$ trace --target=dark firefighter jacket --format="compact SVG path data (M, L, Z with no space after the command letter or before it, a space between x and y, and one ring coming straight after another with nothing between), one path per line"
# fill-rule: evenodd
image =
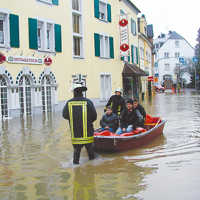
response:
M94 132L93 125L92 123L97 119L97 115L96 110L93 104L89 99L82 97L74 97L68 101L64 107L63 112L63 117L68 120L69 120L70 128L71 130L72 144L83 144L92 143L94 140L93 134Z
M121 111L125 108L125 100L119 95L112 95L109 100L107 104L105 105L107 106L111 106L111 108L113 112L114 113L118 115L120 115Z
M102 128L105 128L107 125L110 129L111 128L115 131L118 127L118 116L114 113L110 114L112 115L106 115L108 114L103 115L102 119L100 120L100 124Z

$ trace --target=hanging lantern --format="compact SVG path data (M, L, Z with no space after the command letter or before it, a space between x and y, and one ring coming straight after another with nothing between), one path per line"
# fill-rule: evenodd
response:
M129 49L129 45L124 43L124 45L123 43L120 47L120 50L125 52L126 51Z
M0 53L0 64L1 64L6 61L6 56L3 55L5 54Z
M123 27L127 25L128 24L128 20L124 19L123 19L119 21L119 25Z

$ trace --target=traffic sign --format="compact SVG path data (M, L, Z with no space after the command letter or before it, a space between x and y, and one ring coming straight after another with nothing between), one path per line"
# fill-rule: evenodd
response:
M185 63L185 59L183 57L179 57L179 61L182 65L183 64Z
M194 63L198 63L198 57L194 56L192 59L192 60Z

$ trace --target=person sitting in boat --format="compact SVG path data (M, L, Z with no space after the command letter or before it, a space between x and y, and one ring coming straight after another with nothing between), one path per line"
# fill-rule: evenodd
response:
M115 91L115 95L112 95L106 105L106 107L111 106L112 111L119 116L120 116L120 114L125 107L125 101L123 97L121 96L122 94L122 90L119 88L118 87Z
M126 102L126 109L123 110L120 117L120 127L117 129L116 134L120 134L119 135L126 132L126 133L131 132L138 126L136 126L138 119L138 118L135 111L133 107L133 101L132 99L128 99Z
M113 114L112 110L110 106L107 106L106 109L106 113L103 115L101 121L100 119L101 130L109 130L111 132L115 132L118 127L118 117L114 112Z
M144 123L146 118L146 112L143 106L140 104L139 103L137 99L134 99L133 102L133 107L136 113L137 117L137 121L135 123L136 126L139 127L144 127Z

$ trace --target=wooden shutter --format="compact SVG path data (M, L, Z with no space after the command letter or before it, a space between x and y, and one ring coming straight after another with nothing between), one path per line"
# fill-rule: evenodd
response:
M100 35L96 33L94 33L94 42L95 52L95 56L100 57Z
M52 0L52 4L54 5L58 5L59 4L59 0Z
M109 41L110 51L110 58L114 58L114 46L113 37L109 37Z
M99 0L94 0L94 16L99 19Z
M109 4L107 4L107 18L108 22L111 22L111 5Z
M139 64L139 59L138 48L136 46L136 63Z
M58 52L62 52L62 40L61 29L61 25L57 24L54 25L55 37L55 51Z
M19 48L19 17L18 15L10 14L9 17L10 33L10 46L13 47Z
M38 49L38 45L37 30L37 19L30 18L28 19L29 29L29 48L32 49Z
M131 53L132 63L134 63L134 47L135 46L131 45Z

